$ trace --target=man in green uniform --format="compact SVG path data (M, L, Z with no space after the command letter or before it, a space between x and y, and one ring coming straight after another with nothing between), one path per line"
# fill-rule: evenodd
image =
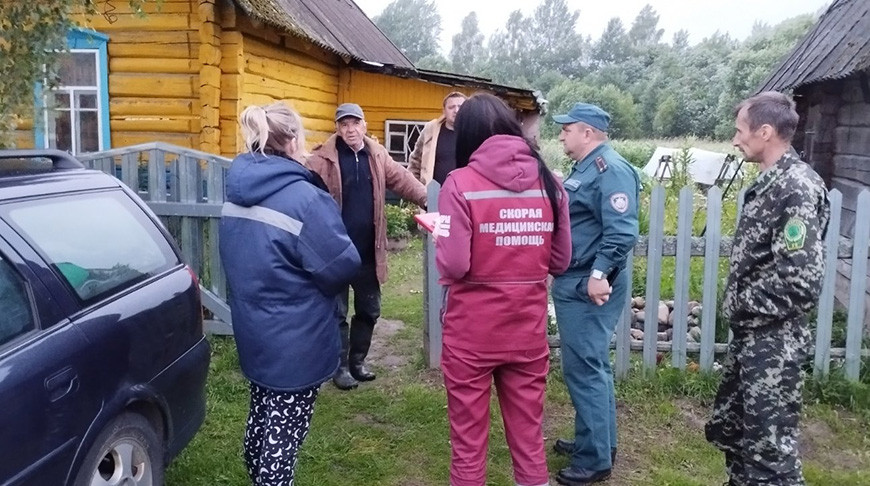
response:
M572 241L572 260L569 269L554 281L552 292L561 340L563 374L576 412L574 441L557 439L555 451L571 455L571 465L561 470L556 478L559 483L572 486L602 481L610 477L617 446L616 413L613 378L610 362L610 343L618 320L623 312L630 284L624 271L638 236L638 198L640 185L637 173L607 142L610 115L595 105L577 102L567 114L553 117L562 127L559 138L566 153L576 162L563 185L568 193Z
M801 411L802 365L806 358L810 340L806 314L816 305L824 274L825 234L830 213L826 190L822 180L810 166L800 160L790 144L798 123L793 101L781 93L765 92L743 101L736 109L736 133L732 142L749 161L758 162L762 172L746 193L730 259L730 271L723 305L733 334L711 420L706 424L706 438L724 452L730 486L759 485L793 486L804 484L797 448L798 423Z

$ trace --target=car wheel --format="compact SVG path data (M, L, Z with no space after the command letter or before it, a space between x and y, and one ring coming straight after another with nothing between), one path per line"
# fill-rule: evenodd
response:
M101 433L88 453L74 483L77 486L163 486L164 471L162 442L151 424L143 416L133 413L124 413L108 425Z

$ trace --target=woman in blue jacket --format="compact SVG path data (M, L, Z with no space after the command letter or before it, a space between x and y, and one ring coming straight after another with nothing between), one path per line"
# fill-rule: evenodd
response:
M319 386L338 369L340 344L338 330L334 324L337 310L336 294L349 283L358 271L360 259L345 230L337 204L328 193L318 187L322 182L296 160L304 145L303 128L298 114L281 102L263 107L253 105L242 112L240 120L247 150L233 161L226 178L226 201L223 207L219 235L220 254L228 280L233 326L242 372L251 383L250 411L244 441L246 465L253 484L292 485L298 450L307 435Z

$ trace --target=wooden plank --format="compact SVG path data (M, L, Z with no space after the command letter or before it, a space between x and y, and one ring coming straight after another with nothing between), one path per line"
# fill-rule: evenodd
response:
M858 206L855 233L855 244L852 262L851 286L847 322L846 352L844 369L847 378L854 381L858 381L860 376L861 358L861 351L865 310L864 300L866 291L867 273L868 243L870 245L870 192L865 190L859 195L857 200Z
M198 117L171 117L147 116L142 115L134 117L112 118L110 126L115 130L131 132L165 132L174 133L183 132L194 133L199 132L200 120Z
M627 376L630 369L630 356L631 352L630 345L630 333L632 313L630 302L632 297L633 269L633 256L629 256L629 261L624 271L629 287L629 291L627 292L623 315L616 332L615 339L616 340L615 375L618 378L623 378Z
M164 151L156 149L149 151L148 172L149 176L148 183L148 200L156 202L166 202L166 164Z
M646 301L644 329L644 336L643 367L646 372L653 372L656 367L656 344L658 328L658 314L660 298L660 288L662 261L661 251L664 225L664 213L665 191L663 186L656 184L652 189L649 212L649 231L647 261L646 290Z
M837 123L838 126L844 126L848 127L853 126L861 126L865 127L870 126L870 103L864 102L858 103L847 103L840 107L838 114Z
M165 116L170 117L191 116L195 116L194 107L194 102L190 99L182 99L160 98L156 99L135 97L131 98L115 97L110 100L110 110L111 116L117 119L129 116L137 116L141 115L150 116Z
M109 62L109 68L111 73L150 73L191 74L196 74L198 71L198 65L193 59L187 58L168 58L164 57L146 58L110 57Z
M704 265L703 295L701 329L701 350L699 360L700 369L711 372L714 359L713 345L715 340L716 318L716 312L718 308L718 270L720 254L719 246L721 235L721 209L722 205L721 190L716 185L707 191L706 249Z
M834 304L834 293L836 286L837 273L836 269L837 259L837 250L836 246L839 240L837 232L830 229L839 227L842 199L842 195L838 190L829 191L829 197L831 216L825 242L826 247L824 280L818 305L814 362L814 377L819 378L826 376L829 372L831 339L832 331Z
M209 288L218 296L224 300L227 296L227 290L226 277L219 251L219 218L210 218L208 222L208 256L210 281ZM207 189L207 201L211 204L222 204L225 200L225 175L226 169L217 163L208 163L206 167Z
M160 0L158 1L146 1L141 3L140 8L140 12L145 14L146 17L162 14L174 14L191 13L192 9L190 0L184 1ZM110 0L112 9L108 14L121 15L142 15L132 8L132 6L129 1L124 1ZM102 16L109 6L105 1L94 2L98 16ZM95 16L76 16L78 20L84 21Z
M870 127L858 127L838 126L834 131L835 146L837 147L837 153L844 155L866 155L868 146L870 146Z
M262 94L278 98L287 98L326 103L335 104L337 99L337 85L333 85L331 91L327 85L320 85L313 87L301 85L292 81L286 81L278 79L272 79L257 75L254 75L246 72L243 76L243 86L245 94Z
M331 76L338 76L339 64L334 58L327 60L299 51L293 50L289 50L281 46L263 41L246 33L244 38L246 57L255 56L277 60L318 71Z
M187 29L175 30L157 31L149 32L145 35L138 31L113 31L110 36L111 37L109 45L134 44L168 44L189 45L193 43L197 43L198 35L196 31Z
M673 344L672 365L676 368L683 370L686 365L686 353L685 349L687 338L688 303L689 295L692 226L693 218L693 188L685 187L680 191L679 198L676 259L675 265L674 306L674 318L672 330L672 340Z
M325 72L304 62L298 64L294 58L275 59L259 56L248 53L245 57L245 72L253 75L282 80L304 86L317 88L327 86L334 86L337 91L338 79L337 74L334 70Z
M162 58L166 58L187 59L194 58L198 50L198 44L194 43L134 43L114 44L109 42L108 53L110 59L127 58L154 58L158 56Z
M111 97L120 96L151 98L197 98L196 76L179 74L165 75L159 77L139 74L110 74L109 91Z
M90 18L86 25L93 28L98 31L103 32L110 33L114 31L137 31L142 32L143 39L147 38L147 34L153 31L182 30L193 28L190 15L182 14L156 13L148 16L142 16L134 14L122 14L115 16L113 23L101 16L95 16ZM124 2L119 0L117 3L119 5Z
M192 148L198 146L198 134L186 133L168 133L146 132L122 132L112 129L112 146L118 147L138 145L157 141L188 148Z
M425 237L424 250L424 307L423 311L424 319L424 356L427 367L432 368L439 368L441 359L442 329L440 318L442 295L443 290L438 283L439 276L435 262L435 250L434 239L427 233ZM438 206L438 194L440 190L440 185L436 180L427 185L427 207L434 211Z
M198 276L203 275L204 265L204 240L203 236L204 222L203 218L187 217L181 217L181 249L185 260ZM202 200L202 181L200 164L198 160L189 156L180 156L178 160L178 172L179 202L189 206L198 205Z
M870 184L870 157L858 155L835 155L833 158L833 176L839 179L845 179L857 182L866 187Z
M139 192L139 153L130 153L122 155L121 176L122 180L130 189L138 194Z
M241 100L244 96L244 90L243 75L237 74L223 74L221 77L221 96L222 100Z

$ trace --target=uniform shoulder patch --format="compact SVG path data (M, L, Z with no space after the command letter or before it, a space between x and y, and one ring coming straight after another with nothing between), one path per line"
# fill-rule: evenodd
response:
M804 221L798 218L792 218L787 221L784 229L784 233L786 248L790 251L794 251L802 249L804 247L806 236L806 225Z
M623 192L618 192L610 195L610 203L614 210L620 213L624 213L628 210L629 204L629 200L627 194Z
M598 156L594 161L599 173L602 173L606 171L608 167L606 162L602 156Z

